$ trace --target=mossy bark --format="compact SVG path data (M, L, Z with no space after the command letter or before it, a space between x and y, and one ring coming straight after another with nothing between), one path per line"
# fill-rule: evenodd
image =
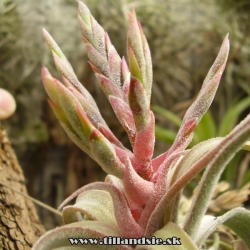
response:
M45 231L39 219L33 202L25 198L21 195L2 185L1 184L7 185L18 191L27 195L27 190L25 186L25 179L21 168L5 131L3 127L0 127L0 249L7 250L17 250L30 249L35 242Z

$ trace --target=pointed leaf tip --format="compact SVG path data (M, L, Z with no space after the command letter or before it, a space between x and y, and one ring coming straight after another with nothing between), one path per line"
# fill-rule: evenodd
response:
M88 61L89 64L92 69L95 73L102 74L102 72L90 61Z
M42 80L44 88L49 97L52 101L58 105L60 101L59 100L59 96L61 92L61 88L60 88L61 83L56 79L52 77L47 69L48 68L44 68L46 67L42 68Z
M48 69L43 65L41 68L41 73L42 79L47 78L45 77L49 78L53 78L52 77Z
M128 66L124 57L123 55L121 64L122 72L122 80L124 83L125 79L126 81L127 75L129 72L130 74Z
M228 56L230 47L229 39L229 35L228 33L225 37L221 46L218 54L206 77L203 83L202 88L203 89L206 87L213 78L214 76L218 74L222 74L223 72L224 71Z
M112 45L111 41L107 32L105 32L105 36L106 48L107 52L109 52L112 46Z
M45 38L48 36L50 36L48 32L45 28L42 28L42 31Z
M138 25L141 35L143 35L143 31L141 23L138 21L138 23L137 21Z
M128 16L133 18L133 19L137 20L136 13L134 5L131 9L131 11L128 11L127 14Z
M59 47L58 45L53 38L46 29L43 28L43 33L45 40L46 41L48 46L51 51L52 52L53 52L60 58L64 60L66 60L66 59L63 53Z

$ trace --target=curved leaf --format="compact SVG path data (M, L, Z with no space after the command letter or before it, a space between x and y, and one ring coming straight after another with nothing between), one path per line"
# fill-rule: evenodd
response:
M93 158L92 154L91 154L89 146L87 142L87 141L82 140L76 133L68 120L68 119L62 110L52 101L48 99L48 102L53 111L58 119L61 125L67 134L74 143L81 149L91 157Z
M199 183L190 209L185 221L184 226L185 231L193 238L195 239L198 232L198 228L201 221L207 209L215 188L217 184L222 173L229 162L234 156L242 147L244 143L250 136L250 115L248 115L246 119L241 122L229 135L225 137L219 145L212 150L207 154L213 155L213 158L209 164L202 177Z
M171 178L171 181L170 186L172 185L184 174L205 154L211 150L215 147L221 142L223 138L214 138L207 140L200 143L193 147L181 160L176 166L174 170L174 172Z
M73 69L61 50L57 44L47 31L44 28L43 31L44 37L48 45L48 46L52 53L54 58L55 64L58 70L58 71L62 77L64 76L74 87L88 99L90 104L97 108L97 106L92 96L91 95L79 81L76 76Z
M84 246L85 249L95 249L93 250L103 249L103 245L95 244L86 244L88 245L78 243L77 245L72 246L68 238L77 239L91 239L89 238L101 239L106 236L118 236L116 230L104 223L99 221L83 221L81 222L73 223L68 225L57 228L46 233L36 242L32 248L32 250L49 250L57 248L61 249L61 247L74 248L80 249ZM128 250L133 248L127 246L123 246L119 245L119 246L112 245L109 249L118 250Z
M155 135L156 139L162 140L166 142L171 145L174 141L177 133L175 131L168 129L163 128L157 125L155 125Z
M230 156L238 151L243 145L250 135L250 115L248 115L234 130L219 143L216 147L206 154L198 161L183 175L171 186L167 193L163 196L161 200L157 205L151 215L148 221L147 228L145 234L148 235L152 235L153 232L158 229L159 226L163 220L163 217L167 207L175 197L190 180L192 179L202 170L209 164L209 171L223 164L222 167L224 167L232 157ZM207 198L204 199L206 200L200 199L200 202L207 202ZM195 219L192 223L196 224ZM201 218L197 222L198 224Z
M237 121L237 120L243 111L247 109L250 105L250 97L246 97L248 98L245 98L231 107L227 112L223 118L222 122L220 123L219 130L218 134L221 136L225 136L235 125Z
M152 107L151 107L153 111L157 113L166 118L173 123L178 126L181 126L182 121L179 116L178 117L175 113L161 107L157 105L152 105Z
M113 202L115 209L115 215L117 223L121 233L121 236L130 238L130 237L134 238L135 237L141 237L143 233L143 231L141 227L137 224L133 217L123 194L114 186L112 184L99 182L95 182L87 185L81 188L76 191L63 202L59 207L59 209L83 192L89 190L97 189L98 190L104 190L110 193L111 196L113 200Z
M154 189L154 184L151 182L144 179L138 175L132 166L130 161L127 159L123 180L124 187L127 197L128 197L134 202L140 205L145 205L145 204L148 200L152 194Z
M220 224L224 224L230 228L238 235L242 238L242 239L247 245L250 249L250 239L249 235L250 229L250 211L249 211L244 208L234 208L223 215L216 218L216 216L211 223L202 223L202 225L205 229L202 233L197 236L196 241L199 247L200 246L201 246L210 235L217 230L217 228Z
M72 206L68 206L64 207L63 212L63 216L65 224L76 222L74 219L75 218L77 219L78 212L82 213L87 215L93 220L101 221L113 227L118 229L114 211L113 201L112 198L108 192L100 190L89 190L82 193L78 196L74 205Z
M152 79L152 64L150 50L146 39L141 26L137 20L136 15L133 8L132 11L128 13L128 19L129 23L128 27L127 46L128 53L130 65L130 72L136 72L136 74L131 75L137 78L139 74L139 79L142 79L141 84L142 82L143 87L146 92L147 99L149 103L151 97Z
M194 135L193 142L195 144L208 139L216 137L217 135L216 127L214 119L210 111L208 110L204 115L194 131Z
M96 129L94 129L90 135L89 139L89 143L91 151L94 157L94 160L99 163L99 164L103 169L106 173L115 175L116 176L120 178L122 178L124 174L124 166L116 154L114 147L114 145L100 132Z
M210 106L212 102L219 84L221 77L225 67L229 51L229 44L228 35L226 35L221 46L219 53L214 63L210 69L204 81L201 89L195 101L189 108L185 114L182 123L182 125L179 130L176 140L182 139L182 145L188 146L191 141L190 137L192 138L193 134L192 132L193 131L196 126L195 125L191 131L190 129L190 135L185 138L179 138L179 135L181 135L185 125L190 121L196 121L196 125L197 125ZM176 142L173 143L173 148Z

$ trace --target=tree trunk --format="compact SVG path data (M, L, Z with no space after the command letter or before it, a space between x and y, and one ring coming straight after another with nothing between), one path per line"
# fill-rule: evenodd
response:
M21 168L18 162L15 154L11 146L5 130L0 126L0 249L7 250L22 250L30 249L35 242L45 231L39 219L33 202L19 194L6 187L1 184L5 184L22 193L27 194L27 190L25 186L25 179Z

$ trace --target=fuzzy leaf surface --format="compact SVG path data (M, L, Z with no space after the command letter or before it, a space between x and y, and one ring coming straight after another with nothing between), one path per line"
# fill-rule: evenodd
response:
M51 230L46 233L41 237L39 239L32 248L32 250L49 250L57 248L61 249L61 247L69 247L73 248L82 249L83 244L79 244L75 246L72 246L68 238L76 239L81 238L89 239L87 238L97 238L101 239L106 236L119 236L118 232L110 226L102 222L98 221L81 221L83 222L78 222L67 225ZM89 244L84 246L85 249L103 249L103 246L98 244L94 245ZM111 249L118 250L127 250L132 248L128 246L111 246L110 250Z
M63 212L63 216L65 224L71 223L76 221L72 221L72 217L77 217L74 215L79 212L83 214L83 215L86 214L92 220L101 221L113 227L118 229L114 211L114 208L112 198L108 192L100 190L89 190L82 193L78 196L74 205L70 206L64 207Z
M76 191L71 195L60 205L59 209L83 192L89 190L94 190L92 189L100 190L104 190L110 193L111 196L113 200L113 202L115 209L115 213L116 219L119 229L121 233L121 236L129 238L130 237L141 237L143 233L142 229L135 221L128 206L126 199L120 191L120 190L111 184L107 183L97 182L96 183L92 183L85 186L81 188Z
M207 157L213 156L213 158L207 167L199 183L190 209L185 221L184 226L185 231L193 238L195 238L201 221L207 209L215 188L217 184L222 173L229 162L240 149L241 149L245 142L250 136L250 115L248 115L239 125L234 128L234 130L219 143L218 146L209 152Z
M242 239L247 245L250 249L250 240L249 236L250 228L250 212L244 208L239 208L239 207L233 209L218 217L215 217L212 223L206 223L202 226L206 228L205 229L203 234L199 234L197 238L196 237L196 242L198 246L201 246L210 235L217 230L217 227L222 224L226 225L242 238Z

